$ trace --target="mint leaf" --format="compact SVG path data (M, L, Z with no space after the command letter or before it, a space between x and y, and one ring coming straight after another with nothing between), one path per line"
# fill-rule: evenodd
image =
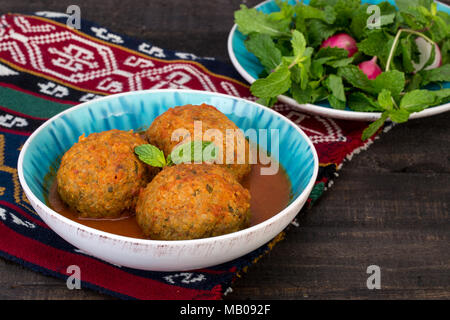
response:
M294 15L295 13L294 6L290 5L289 3L282 0L275 0L276 5L278 6L280 10L270 13L269 15L272 20L286 20L290 21Z
M395 20L396 15L397 11L395 7L388 2L386 1L387 2L382 2L377 5L380 9L381 16L380 17L380 26L382 27L390 24L394 22Z
M241 9L234 13L235 22L238 26L239 31L243 34L247 35L254 32L256 33L260 33L278 37L281 36L290 36L289 31L289 25L283 20L279 21L270 19L270 17L254 8L249 9L245 5L241 5Z
M248 51L249 51L255 55L268 72L270 72L276 68L281 62L282 55L279 49L278 49L270 36L265 34L252 34L249 39L245 41L245 45Z
M195 140L180 145L174 148L168 158L168 163L171 164L189 163L196 162L196 163L203 162L208 162L213 160L217 157L219 150L217 146L213 142L209 141L203 141Z
M311 61L311 57L313 50L311 47L307 47L304 52L303 54L304 55L299 58L297 58L299 62L298 61L297 65L300 69L300 75L299 73L300 79L300 83L303 90L307 87L309 81L310 75Z
M289 70L287 66L281 65L278 69L265 78L256 80L251 86L251 93L257 97L264 98L270 98L275 97L284 93L290 89L291 85L291 75Z
M363 131L361 139L364 141L368 139L374 135L382 126L389 116L387 111L381 115L381 117L372 123Z
M410 81L406 89L406 91L410 91L414 90L419 89L422 83L423 79L423 78L420 73L415 73L410 79Z
M347 50L335 47L323 47L325 48L320 48L316 55L315 54L315 59L316 63L320 63L328 65L334 68L336 68L348 65L354 61L354 57L348 58L348 52Z
M385 65L388 57L391 46L388 44L393 42L394 37L388 34L382 29L378 30L375 30L369 33L367 38L357 44L359 50L365 54L369 56L377 56L384 65Z
M344 110L346 106L346 102L339 99L335 96L332 94L328 96L328 100L331 106L335 109Z
M429 32L430 32L432 40L435 42L439 42L447 37L450 29L449 24L449 22L444 20L445 19L440 16L433 16L430 18L434 21L433 22L430 26Z
M431 23L431 18L430 13L425 7L421 6L416 7L411 6L401 11L401 15L407 25L411 27L411 29L420 30L428 27Z
M277 102L277 98L275 97L271 97L273 98L258 98L255 102L265 106L271 107Z
M292 97L300 104L304 104L311 103L312 101L311 94L312 96L312 89L309 87L305 88L307 89L302 89L299 83L292 83L291 92Z
M337 2L339 0L310 0L309 3L309 5L316 8L323 9L325 6L330 5L334 6Z
M352 19L355 13L358 9L360 5L360 0L337 0L336 3L333 8L336 13L336 20L334 24L335 25L347 28L350 24L351 23L350 19Z
M364 112L384 111L383 110L377 102L371 97L367 95L362 92L356 92L350 94L347 100L348 100L348 104L349 108L355 111Z
M219 149L213 142L205 141L203 142L202 143L202 149L203 161L208 162L212 161L216 159L218 155Z
M408 111L409 112L417 112L421 111L430 106L434 103L436 99L436 95L432 91L426 90L412 90L414 91L407 92L402 98L400 102L399 107Z
M378 103L383 109L388 110L392 110L393 108L393 99L389 90L383 89L379 94L377 99Z
M404 109L395 109L388 111L389 113L389 117L393 122L400 123L406 122L409 118L410 112Z
M291 78L292 82L298 83L300 84L302 80L302 74L301 76L302 71L299 65L297 64L290 68Z
M341 77L333 74L330 74L324 83L331 92L334 97L339 100L344 102L347 100L346 99L343 82ZM345 107L345 102L344 105Z
M370 93L375 94L380 93L383 89L387 89L391 91L393 97L397 96L401 93L404 88L405 84L405 77L404 73L396 70L392 70L384 72L377 76L377 78L373 80L369 80L365 74L356 66L352 65L341 67L338 70L338 75L342 76L348 82L355 87Z
M327 98L329 95L328 91L323 87L321 86L316 88L312 88L310 85L305 88L306 89L302 89L300 85L296 83L292 83L291 92L292 97L299 103L301 104L312 103L317 101L321 101Z
M307 32L306 34L308 38L308 44L313 47L319 46L322 42L324 40L331 36L342 28L331 25L325 23L319 20L311 19L305 23ZM298 25L296 29L299 29Z
M447 13L442 11L438 11L436 15L432 17L434 23L432 24L430 28L430 32L432 36L432 38L435 42L439 42L445 38L447 38L447 42L449 40L448 36L450 33L450 14ZM442 54L442 49L441 52Z
M292 32L292 36L291 43L293 49L294 55L296 58L302 56L306 49L306 41L303 34L297 30L293 30Z
M352 21L350 25L350 30L352 33L356 38L356 39L360 40L365 36L367 31L369 30L367 27L367 19L371 16L367 13L367 9L369 5L370 4L362 4L356 12L352 19Z
M343 78L353 86L357 88L361 89L365 91L372 92L374 91L372 85L371 80L368 79L368 78L357 66L353 65L349 65L342 67L338 68L338 72L337 74Z
M441 47L442 63L443 65L448 64L450 63L450 39L448 39L444 41L442 46Z
M323 87L318 87L311 90L311 98L312 102L321 101L326 99L328 94L327 90Z
M351 58L346 58L333 60L325 62L325 64L330 66L334 68L343 67L341 66L346 66L352 63L354 59L354 57L349 57Z
M325 71L324 64L325 62L332 59L331 57L326 57L328 58L323 58L312 60L310 67L310 71L313 77L317 78L321 78L324 75Z
M412 54L413 49L412 44L412 39L414 38L410 37L408 38L404 38L400 40L400 46L402 53L402 57L403 67L406 72L410 73L414 71L414 67L412 63Z
M404 73L396 70L389 70L391 71L384 72L378 75L376 79L372 80L372 86L377 94L383 90L383 89L387 89L391 92L394 97L398 96L403 90L405 85L405 77Z
M421 76L423 77L423 81L422 85L425 85L431 82L440 81L450 81L450 64L448 64L441 66L441 67L430 70L424 70L420 72Z
M302 89L306 89L308 85L309 77L308 71L308 67L303 64L301 65L300 66L300 81L301 87Z
M401 100L399 107L411 113L421 111L431 106L438 104L444 103L448 101L450 96L450 89L430 90L421 89L419 90L414 90L406 93Z
M340 59L347 58L348 56L348 51L344 49L336 47L323 47L325 48L320 48L315 56L316 59L323 58L327 57L335 59Z
M155 146L150 144L146 144L138 146L134 148L134 150L140 160L145 163L151 166L158 167L163 167L167 165L163 152Z
M436 98L434 105L450 102L450 88L446 88L444 89L432 91Z
M306 19L316 19L321 20L327 23L328 24L333 24L336 18L336 14L334 10L331 6L325 6L323 10L314 7L309 5L308 5L301 4L296 7L296 11L297 17L298 17L303 20Z
M436 16L439 16L441 18L446 22L447 26L447 31L450 27L450 14L446 12L442 11L437 11Z
M428 9L431 9L431 6L433 2L433 0L395 0L395 3L401 12L402 11L409 9L407 8L413 7L422 6Z
M423 69L425 69L433 63L435 59L436 53L436 47L433 45L431 48L430 56L429 57L426 63L425 64L422 68Z

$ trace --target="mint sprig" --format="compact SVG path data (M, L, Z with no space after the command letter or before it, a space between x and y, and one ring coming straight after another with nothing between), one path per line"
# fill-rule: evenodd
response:
M174 148L170 154L166 158L162 150L155 146L150 144L145 144L135 147L134 151L141 161L151 166L161 168L182 163L192 163L211 162L217 158L218 154L218 148L212 141L190 141Z
M140 160L145 163L151 166L156 167L161 167L161 168L167 165L167 163L164 154L160 149L153 145L149 144L145 144L143 145L137 146L134 150Z
M384 89L378 96L378 104L383 111L383 112L380 118L371 124L363 131L362 138L363 142L369 138L379 130L388 118L395 123L402 123L408 121L410 114L416 112L422 111L430 106L440 104L450 99L450 89L444 89L435 91L422 89L414 90L404 94L399 103L392 97L389 90Z

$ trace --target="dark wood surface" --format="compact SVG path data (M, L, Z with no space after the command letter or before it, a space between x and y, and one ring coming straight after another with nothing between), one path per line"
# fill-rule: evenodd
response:
M354 156L352 161L345 163L333 185L312 209L301 215L299 227L291 227L286 236L270 253L249 269L248 273L237 279L226 299L450 299L450 261L449 238L450 184L450 112L396 126L378 140L366 151ZM226 39L233 22L233 13L242 2L235 0L197 1L176 0L136 1L126 0L102 1L76 1L81 8L82 17L108 27L113 31L144 39L164 48L189 52L202 56L213 56L228 62ZM110 297L86 289L69 291L64 282L26 269L14 263L0 259L0 299L110 299ZM64 12L73 1L60 0L44 1L0 0L0 13L10 12L57 11ZM368 290L366 268L370 265L378 265L381 269L381 290ZM259 2L253 1L243 1L250 7Z

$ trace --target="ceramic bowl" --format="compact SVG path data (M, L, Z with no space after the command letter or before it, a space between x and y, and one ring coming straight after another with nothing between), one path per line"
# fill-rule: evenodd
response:
M312 189L318 173L318 158L313 145L305 133L292 122L271 109L246 100L221 94L190 90L147 90L118 94L98 99L72 107L48 120L31 135L22 148L18 162L18 171L20 182L32 206L48 226L61 237L76 247L93 256L111 263L138 269L158 271L176 271L196 269L223 263L247 254L268 242L284 229L295 217L306 201ZM242 129L278 129L279 137L279 161L286 170L292 186L292 200L286 208L271 218L259 224L237 232L215 237L191 240L163 241L131 238L101 231L82 225L59 214L47 206L45 199L47 193L44 178L55 161L77 141L80 135L114 129L128 130L148 127L154 119L171 107L188 104L199 104L205 103L215 106Z

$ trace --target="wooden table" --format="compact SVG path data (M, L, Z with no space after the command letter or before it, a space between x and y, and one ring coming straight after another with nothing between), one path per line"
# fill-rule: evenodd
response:
M300 226L290 228L285 240L276 245L275 249L249 269L247 273L236 281L226 299L450 299L450 260L449 237L450 183L450 113L398 125L379 139L368 149L344 164L331 190L327 191L315 206L300 217ZM213 56L228 62L226 43L228 33L233 23L233 11L239 8L240 0L191 1L181 0L151 0L146 4L139 0L114 0L105 5L103 1L90 0L78 2L83 18L96 22L114 31L146 40L160 47L194 53L201 56ZM33 272L14 263L0 259L0 299L111 299L108 297L89 290L67 290L65 282ZM34 1L0 0L0 12L64 11L73 1ZM378 265L381 269L381 290L367 290L366 281L369 276L366 272L368 265ZM247 0L246 5L254 7L259 1Z

